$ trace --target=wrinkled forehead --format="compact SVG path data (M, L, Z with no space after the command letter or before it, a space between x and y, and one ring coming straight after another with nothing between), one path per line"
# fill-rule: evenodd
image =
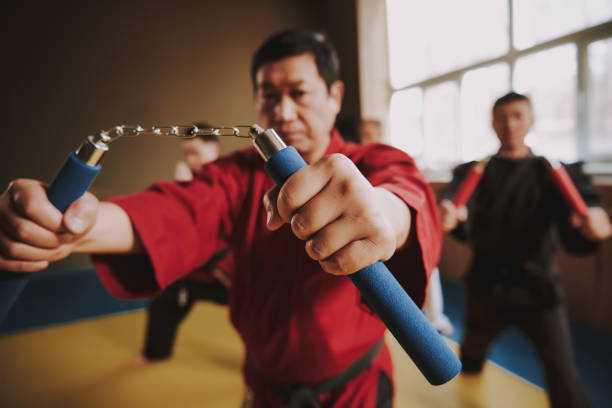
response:
M316 84L320 82L324 84L324 81L317 68L314 55L309 52L307 53L286 57L279 60L268 62L262 65L258 70L256 74L256 89L265 89L289 87L308 86Z

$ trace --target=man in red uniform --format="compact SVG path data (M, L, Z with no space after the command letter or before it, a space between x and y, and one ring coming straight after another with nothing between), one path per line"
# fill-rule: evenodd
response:
M408 155L384 144L361 146L344 142L333 126L343 98L343 84L338 78L338 64L334 49L319 35L305 30L293 30L270 37L256 52L251 69L255 94L255 103L261 126L275 128L286 143L295 147L309 165L292 175L280 190L264 172L262 160L252 148L230 154L204 167L193 182L184 185L173 182L157 183L146 191L101 204L90 193L75 202L63 215L46 200L43 184L33 180L16 180L0 198L1 235L0 268L15 271L33 271L45 268L52 261L73 252L93 253L93 259L104 285L116 296L132 298L153 295L206 261L220 248L229 247L236 261L230 289L230 318L245 344L247 357L244 366L245 381L252 396L252 407L274 406L389 407L392 401L391 362L388 349L383 345L384 325L367 306L347 275L383 259L418 305L422 305L429 273L439 259L441 236L434 195Z

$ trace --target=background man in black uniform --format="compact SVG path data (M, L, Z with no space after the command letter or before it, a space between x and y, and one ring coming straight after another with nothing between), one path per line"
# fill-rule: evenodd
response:
M500 150L490 160L476 189L465 207L455 208L451 200L474 163L461 164L454 170L453 179L441 194L440 209L443 229L457 238L468 242L472 249L472 259L466 276L467 294L467 326L461 349L461 356L464 373L476 373L481 370L489 346L499 333L510 326L515 326L534 342L544 366L549 397L553 407L565 406L583 407L588 405L588 400L574 366L568 328L567 312L557 272L553 264L553 256L560 243L570 253L586 253L596 249L598 241L608 238L611 233L610 221L593 186L578 164L567 166L567 170L589 208L585 218L573 213L554 183L550 166L545 158L535 156L523 141L534 122L531 104L526 96L515 93L509 93L496 101L493 108L493 127L501 144Z

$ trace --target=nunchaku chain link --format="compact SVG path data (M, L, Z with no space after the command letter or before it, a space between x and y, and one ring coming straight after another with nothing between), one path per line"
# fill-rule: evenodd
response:
M188 125L156 126L146 129L139 125L120 125L87 137L75 152L77 158L86 164L94 166L98 165L105 154L109 149L109 144L120 138L149 135L173 137L183 139L188 139L200 136L210 135L224 137L232 137L245 138L251 140L262 157L267 160L276 152L286 147L282 141L271 128L267 131L257 124L241 125L206 128L200 128L195 125Z
M209 128L200 128L194 125L181 125L159 126L154 126L149 129L146 129L139 125L119 125L107 130L104 130L99 133L97 139L107 144L111 143L119 138L134 137L145 135L154 135L187 139L205 135L212 135L222 137L237 137L251 139L253 138L249 131L253 127L250 125L237 125L229 127L225 126Z

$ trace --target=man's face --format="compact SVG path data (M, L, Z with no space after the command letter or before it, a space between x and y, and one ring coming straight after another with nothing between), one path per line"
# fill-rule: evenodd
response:
M263 64L256 73L255 103L260 123L264 128L274 128L286 144L295 147L307 162L311 163L322 157L328 145L330 136L336 117L340 110L343 91L343 84L339 81L334 82L328 91L325 81L319 74L313 53L306 53Z
M513 150L524 146L524 140L534 122L531 105L528 101L522 100L507 103L496 107L493 113L493 128L503 148Z
M205 141L200 138L194 138L182 141L181 146L183 150L187 164L192 171L199 171L204 164L216 160L219 154L219 143L212 141Z

